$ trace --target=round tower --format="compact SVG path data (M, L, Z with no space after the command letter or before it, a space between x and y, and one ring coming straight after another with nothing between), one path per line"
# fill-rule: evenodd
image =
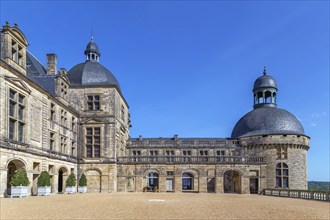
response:
M254 98L253 110L246 114L238 121L233 130L231 137L238 139L243 151L245 152L246 156L261 156L265 158L265 166L260 168L259 177L265 176L259 179L260 190L264 188L280 188L303 189L307 189L307 151L309 148L309 142L310 138L305 134L303 127L298 119L291 113L283 109L277 108L277 83L275 79L266 73L266 69L264 69L263 75L257 78L254 84L253 92Z

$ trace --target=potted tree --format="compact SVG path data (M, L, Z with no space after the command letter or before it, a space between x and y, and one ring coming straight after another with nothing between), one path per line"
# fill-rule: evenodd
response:
M51 194L51 189L50 185L51 185L50 181L50 177L48 172L46 171L42 171L42 172L38 178L38 183L37 181L38 189L38 195L42 196L46 196Z
M78 191L80 193L86 193L87 191L87 179L85 175L86 174L82 174L79 180L79 184Z
M11 197L26 197L28 194L28 186L30 182L27 176L26 170L23 168L21 168L16 170L14 175L11 179L10 183L9 183L11 186L11 194L10 192Z
M77 193L76 192L76 178L74 173L71 173L68 177L66 181L66 193L71 194Z

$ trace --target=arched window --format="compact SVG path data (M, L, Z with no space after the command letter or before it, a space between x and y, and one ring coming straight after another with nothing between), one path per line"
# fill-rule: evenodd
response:
M182 190L192 190L194 189L193 184L194 176L191 174L186 172L182 174Z
M289 172L288 165L285 163L278 163L276 166L276 187L287 188L289 187Z
M273 103L276 103L276 92L273 92Z

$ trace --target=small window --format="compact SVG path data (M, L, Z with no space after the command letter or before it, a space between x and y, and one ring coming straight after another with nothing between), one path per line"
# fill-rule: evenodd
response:
M98 95L88 95L87 98L87 106L88 110L100 110L100 96Z

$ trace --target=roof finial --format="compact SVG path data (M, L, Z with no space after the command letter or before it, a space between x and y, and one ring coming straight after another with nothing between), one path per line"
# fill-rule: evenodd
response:
M93 42L94 41L93 32L93 27L91 30L91 41Z
M266 72L266 66L264 66L263 75L264 75L268 74Z

